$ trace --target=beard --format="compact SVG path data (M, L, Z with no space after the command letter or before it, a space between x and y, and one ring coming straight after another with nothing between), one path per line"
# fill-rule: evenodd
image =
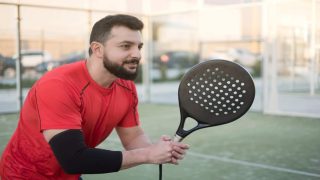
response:
M140 60L136 58L128 60L126 60L120 65L116 64L109 60L109 58L105 55L104 54L103 60L103 64L106 69L111 73L119 78L127 80L135 80L138 74L138 70L139 66L138 65L135 72L128 71L127 69L124 68L125 63L126 64L139 64Z

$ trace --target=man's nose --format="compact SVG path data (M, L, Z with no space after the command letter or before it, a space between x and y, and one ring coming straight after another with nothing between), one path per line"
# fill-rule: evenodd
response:
M132 52L131 53L132 58L135 58L140 59L141 57L141 52L139 48L133 48Z

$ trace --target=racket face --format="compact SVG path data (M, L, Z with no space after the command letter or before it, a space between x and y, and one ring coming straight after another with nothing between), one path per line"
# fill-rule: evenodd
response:
M211 60L199 64L195 66L184 75L179 86L178 97L179 95L179 103L182 120L188 117L190 117L203 124L207 124L211 126L219 125L231 122L239 118L248 111L252 104L255 96L255 89L253 80L249 73L241 66L232 62L224 60Z

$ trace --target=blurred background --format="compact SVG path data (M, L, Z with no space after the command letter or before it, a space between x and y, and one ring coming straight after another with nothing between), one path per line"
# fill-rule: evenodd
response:
M183 140L191 145L191 150L179 166L164 165L164 178L174 180L197 179L258 180L315 180L320 178L320 18L320 0L116 0L0 0L0 156L17 125L20 108L31 86L45 73L61 65L74 62L88 57L89 37L92 26L97 20L111 14L125 13L136 16L144 22L143 38L144 44L140 73L136 81L140 101L139 112L142 126L153 141L163 134L173 134L179 122L178 91L179 82L184 73L197 63L213 59L226 59L240 64L248 70L254 79L256 90L255 101L250 111L238 121L226 125L200 131ZM117 173L94 175L85 175L83 179L112 179L116 180L131 179L157 179L157 165L145 165ZM115 133L98 146L108 149L123 149Z
M249 71L255 80L257 94L252 110L272 114L281 114L306 117L320 117L320 66L319 62L320 52L320 0L163 0L159 1L153 0L70 0L66 1L60 0L51 1L47 0L0 0L0 113L17 112L30 87L41 75L63 64L74 62L87 57L89 36L91 28L96 21L109 14L125 13L137 16L146 24L143 33L144 42L143 57L140 76L136 81L141 102L178 104L177 91L180 79L187 70L197 63L211 59L225 59L239 63ZM22 67L17 68L20 60Z

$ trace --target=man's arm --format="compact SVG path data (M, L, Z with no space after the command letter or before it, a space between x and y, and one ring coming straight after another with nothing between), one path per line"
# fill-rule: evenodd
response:
M119 137L121 141L123 146L126 150L130 150L140 148L146 147L152 144L150 140L145 134L143 130L140 126L134 126L136 127L125 128L121 127L117 127L116 130Z
M127 150L133 150L139 148L149 147L153 149L152 151L157 151L162 148L161 147L157 147L156 148L157 144L152 144L149 139L145 134L143 130L140 126L134 126L136 127L125 128L121 127L117 127L116 129L122 143L123 147ZM185 144L177 142L172 142L170 137L165 135L160 138L160 139L158 143L162 141L169 143L171 147L171 158L170 163L174 164L178 164L178 160L182 160L189 146ZM158 164L156 163L161 164L159 162L152 162ZM126 163L129 164L131 163ZM127 166L130 167L132 166Z
M79 130L68 130L65 129L61 130L45 130L43 134L45 138L50 145L57 159L61 166L67 173L72 174L91 173L89 174L98 173L104 173L113 172L142 164L154 163L159 164L171 162L172 154L173 149L169 141L160 140L158 143L150 145L146 147L121 152L119 151L112 151L95 148L88 148L85 144L82 132ZM134 145L127 145L130 146Z

